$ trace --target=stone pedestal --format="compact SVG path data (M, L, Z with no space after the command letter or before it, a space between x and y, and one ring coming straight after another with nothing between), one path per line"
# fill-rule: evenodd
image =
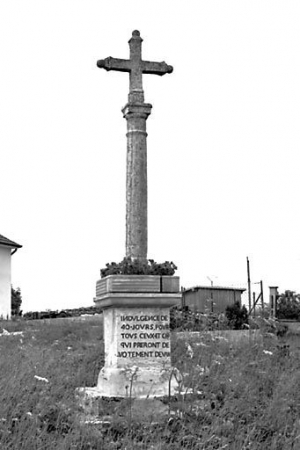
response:
M169 316L169 309L165 304L171 300L166 295L156 294L129 294L131 302L135 300L141 304L143 300L152 302L155 298L161 302L160 306L133 307L113 306L104 310L105 367L101 370L98 379L97 389L103 396L116 397L153 397L173 395L178 385L171 367ZM106 300L119 302L121 296L116 294Z
M103 397L120 398L148 398L173 396L180 391L180 377L177 370L171 366L171 356L169 318L170 307L181 302L181 293L148 293L108 292L95 299L95 303L103 309L105 356L105 364L99 373L97 386L93 388L80 388L78 392L84 400Z

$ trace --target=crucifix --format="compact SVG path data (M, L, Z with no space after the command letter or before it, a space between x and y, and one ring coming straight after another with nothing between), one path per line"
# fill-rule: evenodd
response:
M97 66L108 71L113 70L123 72L129 72L130 86L128 98L128 102L122 111L127 121L127 161L126 184L126 256L136 259L147 260L147 245L148 237L147 214L147 147L146 140L147 136L146 127L146 121L151 112L152 105L144 102L144 94L142 80L142 74L154 74L162 76L173 71L173 67L168 65L164 62L154 62L142 60L142 39L139 31L134 30L129 41L130 53L130 59L121 59L109 57L103 60L97 61Z

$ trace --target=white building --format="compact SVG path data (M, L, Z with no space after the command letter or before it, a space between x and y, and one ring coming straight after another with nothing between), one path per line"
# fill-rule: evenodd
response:
M5 319L10 319L11 315L11 257L17 250L17 249L22 247L22 246L1 235L0 236L0 318Z

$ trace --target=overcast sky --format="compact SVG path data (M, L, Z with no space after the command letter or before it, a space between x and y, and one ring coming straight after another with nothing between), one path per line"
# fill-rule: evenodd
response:
M140 30L143 40L143 59L163 62L174 66L174 72L163 77L144 75L145 100L154 106L147 123L148 145L149 257L159 261L172 260L177 264L182 286L210 284L209 277L217 285L247 286L246 256L250 258L252 282L263 280L267 292L268 285L278 285L280 290L291 289L300 292L300 214L299 191L300 105L300 1L228 0L149 1L133 0L9 0L0 3L0 34L1 208L0 233L24 246L12 258L12 283L21 288L24 310L58 309L92 305L100 269L109 261L120 261L125 253L125 206L126 122L120 110L128 100L129 74L99 70L95 62L108 56L129 58L128 42L134 29Z

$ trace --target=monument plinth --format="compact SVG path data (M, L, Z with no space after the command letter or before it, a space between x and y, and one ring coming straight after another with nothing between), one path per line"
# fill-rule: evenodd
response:
M170 307L180 300L180 294L136 293L109 293L95 303L102 306L104 321L105 365L100 372L96 389L100 395L110 397L129 397L147 398L174 395L178 389L177 373L171 367L169 312Z
M171 367L170 332L169 310L172 306L180 303L181 297L178 277L150 275L111 275L97 281L95 302L103 311L105 352L105 364L99 374L97 386L93 388L80 388L76 391L80 396L83 407L91 400L103 397L140 398L149 398L173 395L180 389L180 381L177 370ZM134 31L129 42L130 50L130 60L125 60L110 57L96 62L99 68L130 73L130 86L128 102L122 111L127 123L127 165L126 188L126 257L142 262L147 261L147 142L146 121L151 112L152 105L144 102L144 93L142 83L142 74L162 75L172 72L173 68L164 62L142 61L141 48L142 40L138 31Z

